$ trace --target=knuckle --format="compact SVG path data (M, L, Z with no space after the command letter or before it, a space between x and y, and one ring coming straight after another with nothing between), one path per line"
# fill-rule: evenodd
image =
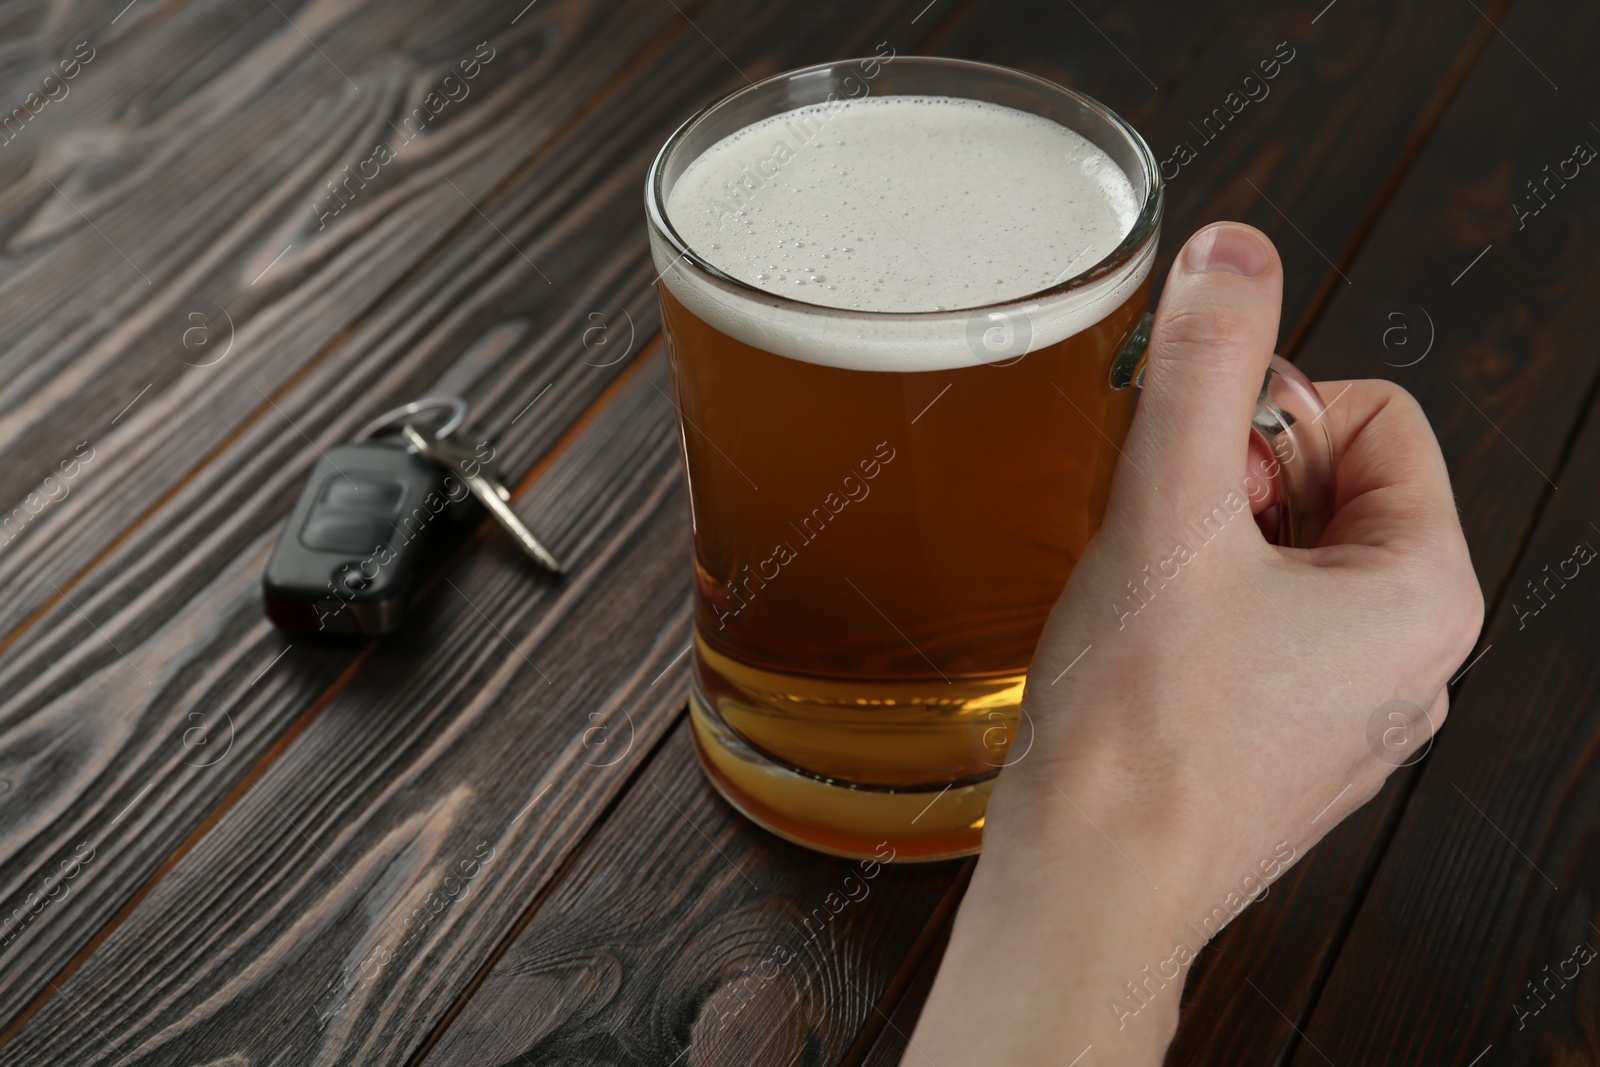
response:
M1434 648L1441 658L1457 664L1466 657L1477 643L1485 617L1485 600L1463 544L1457 551L1444 553L1432 568L1429 580L1432 629L1435 635Z
M1369 591L1390 605L1386 623L1379 632L1380 638L1393 642L1392 647L1403 651L1403 658L1413 669L1428 675L1439 669L1453 673L1478 642L1484 618L1484 599L1463 544L1425 553L1408 551L1403 565L1385 570L1382 580Z
M1158 356L1185 356L1196 350L1203 352L1233 348L1251 336L1252 322L1245 310L1232 304L1198 294L1174 306L1156 325L1152 352Z
M1413 394L1403 386L1390 379L1369 379L1373 388L1380 392L1384 407L1392 409L1395 414L1403 416L1408 419L1414 418L1427 419L1423 407Z

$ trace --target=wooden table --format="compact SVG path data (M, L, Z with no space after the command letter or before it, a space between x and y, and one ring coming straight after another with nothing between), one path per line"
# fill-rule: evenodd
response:
M887 869L813 941L799 927L849 869L752 828L712 794L696 769L684 718L689 536L640 200L647 161L679 121L749 77L888 47L1006 62L1090 92L1132 120L1168 167L1167 254L1203 221L1242 218L1274 235L1287 267L1282 349L1317 379L1391 376L1423 401L1442 442L1491 614L1439 741L1221 935L1193 968L1173 1064L1600 1064L1599 969L1570 963L1580 942L1600 947L1599 574L1533 588L1584 542L1600 546L1600 345L1600 169L1572 164L1576 144L1600 145L1600 6L1479 0L1309 0L1192 4L1146 0L745 3L738 0L386 0L116 0L80 5L18 0L0 18L0 180L0 496L10 510L0 542L0 1064L894 1064L903 1051L971 863ZM381 410L436 391L462 393L515 481L517 509L575 565L564 582L537 577L490 526L455 557L398 636L343 648L285 639L262 619L258 580L285 515L316 455Z

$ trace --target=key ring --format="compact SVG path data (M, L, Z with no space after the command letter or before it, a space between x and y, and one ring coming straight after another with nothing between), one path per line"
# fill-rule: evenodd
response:
M401 406L376 417L364 426L355 436L354 440L365 440L384 430L397 428L410 421L410 417L424 411L448 409L452 414L435 433L435 439L444 439L464 422L468 409L465 399L452 395L441 395L420 399Z

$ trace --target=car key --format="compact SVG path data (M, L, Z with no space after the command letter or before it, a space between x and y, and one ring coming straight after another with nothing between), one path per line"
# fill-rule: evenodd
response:
M367 424L353 441L323 451L286 523L262 580L267 618L280 628L294 632L373 636L392 632L401 625L415 588L443 555L441 548L481 521L481 512L460 475L452 475L395 437L377 437L428 411L445 410L450 417L430 434L442 441L465 420L466 403L458 397L435 397L408 404Z
M565 567L537 539L509 506L510 494L477 453L460 442L438 435L431 438L410 424L403 427L402 435L420 454L459 476L470 491L531 558L555 574L565 574Z

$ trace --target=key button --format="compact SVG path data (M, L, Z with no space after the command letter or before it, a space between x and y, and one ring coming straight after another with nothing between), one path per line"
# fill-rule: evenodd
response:
M301 541L308 548L321 551L364 554L372 552L388 541L388 531L374 517L356 512L324 512L312 514L301 533Z
M401 483L392 479L357 473L349 476L336 475L329 479L321 496L321 503L328 507L392 516L397 514L405 490Z

